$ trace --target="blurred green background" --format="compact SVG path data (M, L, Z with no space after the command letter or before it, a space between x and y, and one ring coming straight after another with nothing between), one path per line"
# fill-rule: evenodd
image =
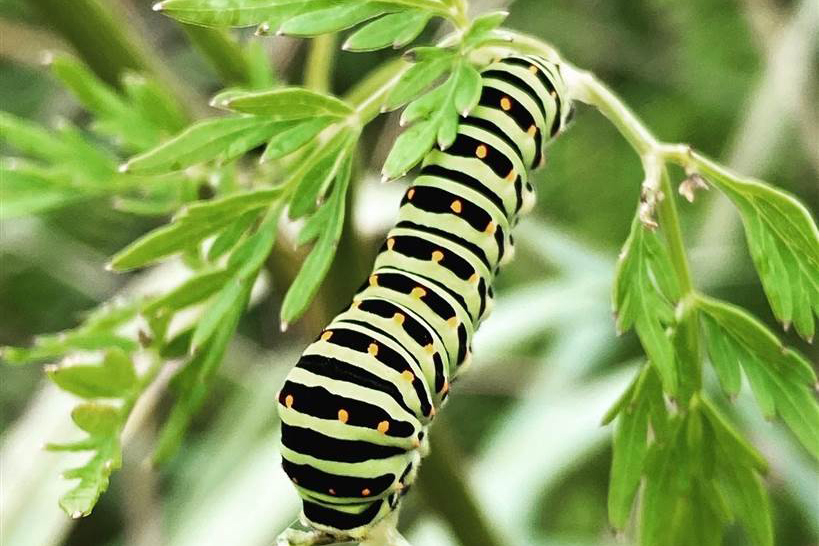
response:
M475 339L476 365L456 389L432 441L467 484L489 523L513 545L578 546L629 543L609 530L605 511L611 429L599 426L600 417L623 390L642 354L635 335L615 337L609 294L614 261L634 215L642 173L637 158L602 116L582 107L571 130L550 149L548 167L536 174L539 207L518 229L518 257L501 277L496 310ZM281 381L304 345L357 288L399 203L401 187L377 185L377 173L399 126L392 115L369 126L345 250L349 263L333 270L310 314L285 334L278 333L278 307L289 279L275 279L244 317L212 393L175 459L155 471L144 465L169 404L161 391L151 392L138 426L127 428L123 467L90 517L73 522L57 508L57 497L68 485L58 477L69 455L41 451L42 443L71 437L70 397L46 382L41 367L1 368L0 541L5 546L267 545L297 514L298 499L279 468L274 398ZM553 0L471 1L474 11L510 6L509 26L551 41L571 62L595 72L629 103L662 140L688 142L739 171L765 179L799 196L815 214L819 207L819 15L816 1L775 0ZM172 273L115 275L102 269L108 256L165 219L137 217L116 211L106 198L0 224L0 345L25 345L35 335L76 326L83 312L118 294L160 289ZM40 64L43 50L72 50L31 1L2 0L0 10L0 109L52 126L59 116L84 124L88 117ZM746 391L732 404L715 394L772 464L767 481L773 496L777 546L819 545L819 480L816 466L779 424L764 421ZM694 204L680 203L696 284L705 291L740 304L775 326L746 249L736 214L715 192L702 192ZM183 81L192 100L202 102L222 87L219 77L173 21L151 11L148 0L104 0L120 24L146 44L153 61ZM401 527L414 546L457 546L457 515L439 510L442 500L425 484L406 498ZM307 42L284 38L256 38L244 31L235 33L243 40L262 40L279 80L300 83ZM337 55L332 91L341 94L393 52ZM817 349L787 335L787 341L817 361ZM746 545L741 529L729 530L726 545ZM288 253L278 266L292 275L297 257Z

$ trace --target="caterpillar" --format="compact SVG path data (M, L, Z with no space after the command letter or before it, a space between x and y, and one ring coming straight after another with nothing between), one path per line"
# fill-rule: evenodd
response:
M460 120L457 137L449 148L434 147L425 157L418 177L402 197L397 224L389 231L372 272L347 309L337 316L307 348L287 377L278 397L283 468L303 500L302 523L328 536L364 539L382 519L395 512L415 478L422 458L428 451L427 428L448 397L452 383L470 366L472 334L492 309L493 279L514 254L512 230L519 216L532 208L536 196L527 172L544 164L546 144L564 130L573 111L557 64L535 56L510 56L491 63L481 72L482 88L478 105Z

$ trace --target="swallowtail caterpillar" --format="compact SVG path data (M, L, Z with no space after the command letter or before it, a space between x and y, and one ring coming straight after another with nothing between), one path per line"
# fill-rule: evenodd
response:
M566 128L572 109L558 65L537 56L511 56L493 62L483 70L480 103L460 122L456 140L448 149L433 148L425 158L420 173L402 199L397 223L389 232L371 274L347 310L338 315L306 350L289 374L277 400L282 424L281 449L284 469L303 499L302 523L313 530L313 543L364 539L390 525L427 452L427 430L449 395L451 385L469 365L472 335L491 309L493 279L513 255L512 226L534 205L534 191L527 172L544 164L544 146Z

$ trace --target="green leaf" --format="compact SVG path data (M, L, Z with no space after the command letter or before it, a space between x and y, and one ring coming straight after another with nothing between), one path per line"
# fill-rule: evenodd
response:
M274 244L277 231L280 207L274 207L257 231L236 249L228 260L228 270L234 272L232 276L221 288L207 306L194 330L191 342L191 350L195 352L210 339L228 317L241 314L260 268L271 251Z
M441 55L416 63L401 76L385 102L385 110L391 110L396 109L419 96L452 67L454 60L453 54L448 51L441 50Z
M362 0L164 0L154 5L154 10L162 12L178 20L203 26L220 27L240 27L261 24L259 33L266 33L276 28L284 22L296 16L340 6L361 4ZM378 3L398 7L423 9L440 13L446 8L439 0L392 0Z
M746 352L741 349L734 348L740 355L744 352L747 360L744 364L744 370L761 411L767 419L773 419L776 415L776 395L774 386L767 381L764 369L765 364L761 362L752 354Z
M444 150L453 144L456 138L459 125L459 120L457 114L454 109L450 112L442 111L440 116L433 122L437 121L438 128L436 136L436 141L439 148Z
M446 149L453 143L457 135L460 108L462 113L468 112L479 99L481 82L480 75L465 59L461 59L453 67L452 73L444 83L412 102L405 110L401 118L401 124L415 123L412 127L403 133L395 142L382 170L384 178L396 178L404 175L421 160L437 141L439 149ZM453 60L447 55L432 55L429 61L420 62L410 69L405 76L418 67L428 64L442 64L444 68L452 66Z
M709 351L716 368L733 366L735 361L741 364L763 413L771 418L777 412L808 450L819 460L819 406L812 392L817 380L812 366L798 353L784 346L776 336L760 322L739 307L699 295L695 303L701 312L709 341ZM712 351L715 338L720 351Z
M280 187L275 187L242 192L212 200L200 201L192 204L182 211L177 219L181 221L192 221L196 222L220 220L226 217L235 217L248 211L257 210L265 208L280 198L284 190Z
M228 117L209 119L196 123L166 142L131 159L123 165L122 169L132 173L158 173L181 170L193 165L216 159L223 154L233 157L249 151L278 133L285 132L294 125L289 122L277 122L267 118L252 116L232 116Z
M300 13L310 10L321 9L333 5L334 0L164 0L154 5L154 10L162 12L178 20L203 26L220 27L239 27L256 25L262 23L266 23L271 27L276 27L283 21Z
M5 112L0 112L0 135L7 144L28 155L53 162L63 160L70 156L72 150L62 139L56 138L52 131L48 131L39 125Z
M348 116L354 111L350 106L338 98L302 88L286 88L269 91L235 94L220 101L218 105L235 111L252 114L276 121L287 121L318 117L343 118Z
M482 84L482 80L478 71L471 64L463 63L460 67L454 98L454 104L457 111L464 117L477 105L480 99Z
M348 156L339 172L330 197L322 208L328 209L328 217L315 245L306 259L286 294L281 309L281 321L283 329L301 316L308 307L330 267L341 235L344 222L347 189L350 179L352 158Z
M65 365L49 370L48 375L61 389L84 398L120 398L125 396L136 386L137 378L133 365L129 357L121 349L112 349L107 352L102 363L95 365Z
M732 465L722 473L719 481L715 484L731 505L738 520L744 528L752 544L756 546L773 546L774 542L770 502L767 492L759 476L748 469Z
M773 546L773 537L770 504L767 493L757 472L766 472L767 464L760 454L748 444L720 413L714 405L706 399L702 398L703 415L706 419L716 441L716 458L718 478L715 482L716 487L726 499L736 517L743 526L755 546Z
M715 370L724 392L733 398L739 393L741 386L741 371L739 361L731 346L727 344L725 338L720 334L718 325L709 315L703 315L701 319L705 330L710 333L706 337L707 347L711 363Z
M281 158L302 148L307 144L332 123L334 118L330 117L316 117L299 123L273 136L270 140L265 150L260 159L261 164L262 163Z
M625 404L619 416L613 440L613 452L608 497L608 510L610 523L617 529L623 529L628 520L635 495L640 482L648 446L648 429L650 409L649 397L643 394L644 378L650 368L646 367L640 375L642 380L638 384L629 403Z
M33 363L57 359L75 351L91 351L118 348L129 354L137 349L137 342L115 333L117 329L134 318L140 309L135 302L115 305L107 304L102 306L87 317L84 323L78 328L51 335L37 336L31 348L3 347L2 356L6 363L16 365Z
M160 349L159 356L164 359L177 359L185 357L190 354L190 348L193 331L193 328L188 328L164 341Z
M281 209L281 204L272 209L254 234L250 237L231 254L228 261L228 268L237 269L236 278L242 282L253 281L270 253L275 243Z
M102 331L98 332L86 332L84 328L56 335L38 336L35 340L35 344L32 348L3 347L2 356L6 362L13 365L27 364L55 359L63 356L75 350L89 351L102 350L113 347L119 348L127 352L133 352L137 347L137 342L113 332Z
M618 261L613 291L613 305L619 331L624 332L634 327L646 352L660 374L666 393L676 394L679 382L672 342L664 329L674 322L673 304L679 297L679 287L665 247L657 233L649 230L635 216L630 233Z
M793 380L811 385L817 382L816 374L808 361L795 351L784 346L774 333L758 320L739 307L728 303L698 294L696 301L697 307L716 322L725 338L767 363L772 369Z
M507 11L495 11L482 14L475 18L472 22L470 27L464 36L463 40L464 46L472 46L482 40L490 32L494 30L502 24L509 14Z
M404 46L416 38L423 30L431 17L431 13L421 10L409 10L386 15L364 26L349 37L343 44L342 49L353 51L369 51L376 50L391 46L396 49Z
M331 217L332 212L331 207L321 206L315 213L308 217L304 225L297 236L296 244L297 248L306 245L312 242L321 235L324 229Z
M63 183L60 176L46 170L16 159L2 158L0 162L0 177L3 181L0 185L0 218L5 219L37 214L75 202L80 199L89 197L88 195Z
M438 110L444 107L450 90L449 86L445 84L437 87L410 103L401 114L400 123L403 126L409 125L417 121L430 118ZM455 118L457 122L457 114Z
M808 209L792 196L761 181L740 177L705 158L700 158L700 173L726 194L739 209L743 222L750 251L767 296L776 317L787 326L792 322L800 336L810 340L814 336L815 324L814 316L819 316L819 230Z
M242 236L258 218L258 211L252 210L243 214L219 235L208 250L207 257L208 261L215 261L231 249L232 249Z
M298 185L289 207L289 214L291 218L296 219L312 211L317 205L330 183L339 171L350 153L357 135L348 131L341 131L309 157L290 179L289 184L298 181Z
M112 88L98 78L85 66L72 58L59 54L53 60L51 66L54 73L88 110L96 115L92 128L101 134L114 138L133 150L145 149L156 144L159 138L159 130L137 110Z
M711 430L704 423L695 397L689 409L685 414L675 416L671 422L671 433L666 439L651 446L645 469L646 483L641 503L640 542L643 546L653 546L660 544L671 546L688 546L692 544L721 546L725 526L731 521L731 510L715 486L714 466L717 460Z
M74 519L90 513L100 496L108 487L110 474L121 466L121 448L118 435L123 424L120 412L115 408L104 404L89 403L76 406L72 412L72 419L78 427L90 434L86 439L68 444L51 444L46 447L52 450L62 450L67 451L90 450L95 451L94 455L82 466L65 471L62 476L67 479L80 479L79 483L60 498L60 507Z
M200 302L209 297L223 287L233 274L230 270L203 271L191 277L179 286L160 297L153 300L144 307L144 314L155 314L161 312L168 312L172 313Z
M128 106L114 89L95 76L91 70L76 59L66 55L58 55L51 60L51 68L55 75L73 92L76 97L89 111L102 116L120 115L127 115Z
M115 210L139 216L145 216L152 217L169 215L176 211L180 205L180 199L170 197L153 199L149 197L147 198L134 198L119 196L114 197L112 205Z
M695 394L685 412L677 414L670 419L668 433L655 437L656 443L651 444L644 466L645 486L641 500L640 543L644 546L688 546L692 544L721 545L725 527L736 518L744 525L755 546L771 546L771 516L767 497L758 474L765 469L765 461L734 429L708 400ZM655 388L660 389L659 381L655 380Z
M72 411L71 418L78 427L92 436L110 436L115 434L121 423L121 417L119 411L110 405L94 403L87 403L76 406Z
M288 20L281 26L280 31L286 35L301 36L312 36L340 31L375 17L402 8L385 2L355 1L348 1L339 5L324 9L301 14Z
M234 333L249 295L249 289L242 297L243 303L232 307L209 340L174 377L170 383L177 396L169 417L162 428L152 459L154 464L160 464L170 459L178 450L192 418L201 406L209 392L211 381L223 358L229 342Z
M130 101L139 112L143 118L149 121L156 127L160 128L169 133L175 133L182 130L187 123L186 115L179 105L170 98L156 81L141 74L129 71L125 73L122 79L123 88Z
M196 351L214 334L226 316L236 312L236 307L244 305L243 297L246 291L245 285L236 278L231 278L219 291L203 313L194 331L191 343L191 350Z
M281 188L251 191L194 205L186 210L170 224L153 230L118 253L111 259L110 268L117 270L125 270L143 266L175 253L191 248L207 237L228 227L238 215L267 207L281 195Z
M812 390L809 386L779 374L758 362L751 362L750 365L755 367L766 387L772 393L775 400L777 412L800 441L816 460L819 460L819 405Z
M606 412L601 420L601 426L608 426L631 402L636 388L644 379L647 368L643 367L638 372L625 390Z
M703 396L700 400L703 409L702 413L706 419L721 447L727 455L723 460L752 468L761 473L766 473L768 469L768 464L761 454L751 445L747 442L722 413L710 400Z
M443 58L447 57L455 60L456 51L451 48L432 46L418 46L407 51L401 56L406 60L413 63L421 63Z
M383 168L384 177L395 178L403 176L425 156L435 143L438 131L436 124L430 121L424 121L415 124L399 136L392 148Z
M642 501L642 508L640 520L640 543L644 546L655 546L659 544L674 544L669 538L675 530L671 524L678 521L681 510L681 489L688 473L684 440L684 421L678 418L673 422L671 438L669 444L655 444L649 456L646 471L646 485Z
M170 255L191 249L205 238L225 228L230 222L230 217L210 222L194 222L181 220L154 230L132 243L113 257L110 263L110 270L123 271L148 265Z

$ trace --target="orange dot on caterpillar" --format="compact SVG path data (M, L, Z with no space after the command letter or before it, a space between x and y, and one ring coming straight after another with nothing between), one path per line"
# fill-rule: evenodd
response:
M420 287L416 287L411 290L410 296L414 298L419 299L423 298L426 294L426 290L424 288Z

